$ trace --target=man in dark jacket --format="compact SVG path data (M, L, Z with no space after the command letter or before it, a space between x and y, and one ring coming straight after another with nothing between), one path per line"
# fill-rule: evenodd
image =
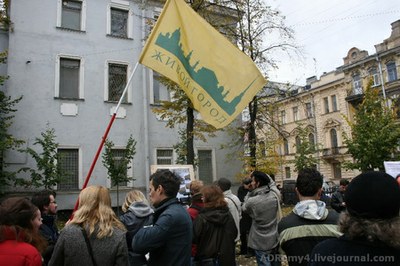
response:
M311 252L315 245L324 240L337 237L341 235L337 227L338 213L328 210L324 202L319 200L322 192L323 177L317 170L309 168L300 171L297 178L295 190L300 201L296 205L291 213L280 221L278 225L280 252L286 254L289 266L298 265L307 265Z
M339 190L332 194L331 203L331 207L339 213L340 213L346 209L346 206L344 196L347 186L349 183L350 182L346 179L341 179L340 182Z
M38 207L41 213L42 220L42 224L39 230L42 235L48 242L48 246L45 251L42 255L44 260L44 264L47 265L50 259L53 252L54 247L59 236L58 228L55 222L56 218L57 209L57 205L55 200L56 192L48 190L44 190L34 194L32 197L31 202Z
M181 206L176 198L182 180L169 170L160 170L150 176L150 187L149 198L155 208L153 219L153 225L142 228L136 234L132 242L132 250L137 253L145 254L149 252L150 256L148 263L149 266L158 265L185 266L190 265L191 261L192 225L191 219L187 211Z

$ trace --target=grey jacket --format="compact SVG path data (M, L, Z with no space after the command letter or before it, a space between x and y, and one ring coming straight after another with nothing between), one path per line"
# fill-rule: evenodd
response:
M83 235L80 227L74 224L67 225L63 230L62 230L54 249L52 257L49 263L49 266L54 265L59 266L92 265L92 261ZM97 239L93 233L89 238L95 260L97 265L106 266L119 265L124 266L128 265L128 250L125 236L125 232L115 227L112 236L99 239Z
M278 202L277 198L270 190L268 186L262 186L248 193L242 206L243 211L249 214L252 219L252 225L249 234L248 246L256 250L267 251L276 247L278 243L277 218Z

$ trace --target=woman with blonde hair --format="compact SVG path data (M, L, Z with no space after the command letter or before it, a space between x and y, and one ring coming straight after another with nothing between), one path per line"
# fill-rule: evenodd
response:
M40 253L44 251L47 245L46 240L39 234L39 227L42 224L40 210L27 199L22 197L13 197L5 200L1 203L0 208L0 265L17 266L42 266L42 258Z
M193 243L197 244L197 253L195 258L194 265L211 266L215 265L224 266L232 266L236 265L235 260L235 239L237 235L237 229L233 218L230 212L222 191L218 186L212 185L210 186L205 186L199 191L202 195L204 206L203 210L201 210L197 218L194 220Z
M73 218L62 231L54 249L49 265L110 265L127 265L128 261L128 251L125 236L125 227L118 219L111 207L111 199L108 189L102 186L89 186L81 191L79 198L79 204L78 209L74 214Z
M138 230L143 227L152 224L154 211L151 208L147 200L142 192L136 189L134 189L126 194L124 203L122 206L122 211L125 213L120 216L121 223L123 223L128 231L126 235L126 239L128 247L129 259L129 266L137 266L146 265L147 261L144 254L140 254L132 252L132 240Z

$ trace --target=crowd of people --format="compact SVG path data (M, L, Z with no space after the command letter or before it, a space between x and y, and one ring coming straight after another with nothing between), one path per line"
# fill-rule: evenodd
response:
M181 178L169 170L160 170L150 176L148 200L140 190L134 189L127 193L122 208L123 213L118 217L112 208L109 189L98 185L90 186L80 191L78 208L60 233L55 223L57 211L56 192L45 190L34 194L31 199L20 197L9 197L0 203L0 266L83 265L117 265L140 266L144 265L199 266L237 266L236 246L240 244L240 254L250 257L254 255L258 266L280 265L283 261L290 266L303 265L400 265L400 184L388 174L374 171L362 173L350 181L340 181L340 189L332 195L331 206L320 200L323 193L323 177L316 169L303 169L298 172L295 190L299 200L289 215L282 217L280 192L272 176L260 171L254 171L244 179L236 196L231 189L232 185L229 179L221 178L212 184L204 185L202 181L194 180L189 185L191 200L190 206L183 206L176 197L181 185Z

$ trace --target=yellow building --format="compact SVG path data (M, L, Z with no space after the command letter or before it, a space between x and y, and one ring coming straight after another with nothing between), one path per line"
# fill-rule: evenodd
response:
M394 99L399 98L400 92L399 68L400 62L400 20L392 23L392 32L390 37L379 44L375 45L376 53L372 55L355 47L351 48L343 60L343 65L328 73L324 73L320 78L314 77L308 78L306 86L293 88L286 91L286 96L277 101L277 108L274 112L278 127L268 127L269 134L278 137L282 140L276 149L282 160L275 178L278 183L282 183L284 180L295 179L297 175L293 162L296 152L296 144L300 142L299 128L307 129L308 140L316 144L317 150L314 155L317 160L317 168L324 176L326 180L332 180L337 183L340 178L351 178L357 175L359 171L348 171L341 166L344 162L352 159L344 145L343 134L351 135L351 130L344 117L348 117L351 121L355 106L362 100L363 91L372 78L374 86L382 88L382 97L386 98L389 105L395 103ZM263 133L259 130L258 138L263 140ZM274 86L274 82L268 86Z

